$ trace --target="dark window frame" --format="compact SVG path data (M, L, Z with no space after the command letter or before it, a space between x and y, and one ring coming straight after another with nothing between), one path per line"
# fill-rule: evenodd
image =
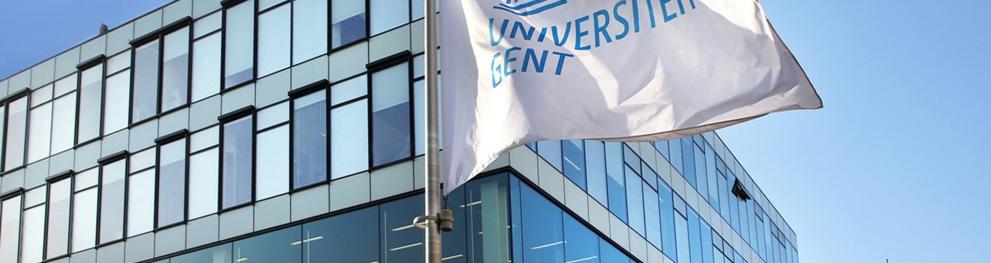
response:
M192 54L194 39L194 21L191 16L186 16L156 30L134 39L129 42L131 54L129 100L128 127L134 127L187 107L191 104L192 66ZM168 110L163 111L163 106L162 99L163 91L164 63L165 37L183 29L187 29L187 68L185 85L186 93L185 103ZM158 57L156 61L158 67L155 86L156 94L154 114L148 116L140 120L135 120L133 112L134 108L135 71L137 52L138 47L158 40Z
M190 150L189 130L182 129L166 135L161 136L155 140L155 171L154 178L155 182L153 228L154 232L186 223L189 218L189 166ZM184 173L183 192L183 213L182 217L179 221L164 225L160 225L159 219L161 194L161 150L163 146L176 142L184 139L184 151L182 155L184 159L183 169Z
M331 168L331 156L332 152L331 147L332 136L331 129L331 115L332 105L330 105L331 91L332 84L327 80L323 79L288 92L288 103L289 119L288 123L289 133L289 170L288 175L289 185L289 193L294 193L306 190L332 181ZM318 92L325 91L323 100L325 104L324 114L325 124L325 129L327 136L325 144L325 174L322 180L303 186L297 188L295 184L295 149L296 151L295 132L296 117L295 108L296 100ZM265 130L273 129L281 126L277 124Z
M246 106L222 115L218 117L219 124L218 155L218 192L217 215L226 212L253 205L257 200L257 172L255 168L257 160L257 154L255 154L257 147L257 111L254 106ZM223 208L224 188L224 151L225 125L237 121L241 120L248 117L251 121L251 128L249 132L251 137L251 170L250 174L251 180L251 189L250 198L246 203L232 205L231 207Z

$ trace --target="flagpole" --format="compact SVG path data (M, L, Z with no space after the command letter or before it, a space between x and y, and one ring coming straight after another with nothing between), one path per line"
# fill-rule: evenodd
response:
M441 187L440 176L438 127L439 119L438 109L437 70L436 54L437 50L436 35L436 0L421 0L425 2L425 47L425 67L426 95L427 103L425 103L427 116L426 139L427 144L425 173L426 177L425 194L426 231L425 236L425 258L427 263L441 263L442 249L440 225L447 218L441 215Z

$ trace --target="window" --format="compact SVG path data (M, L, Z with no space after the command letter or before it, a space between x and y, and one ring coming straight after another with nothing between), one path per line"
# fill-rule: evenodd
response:
M341 0L332 0L331 16L332 22L332 47L335 48L344 46L357 41L366 37L366 24L365 1Z
M331 160L331 164L332 178L339 178L359 172L364 171L368 169L368 121L367 100L360 100L333 109L331 113Z
M608 204L607 184L605 159L604 152L605 150L603 142L595 141L585 141L584 150L587 175L587 192L594 198L603 204Z
M627 202L628 206L628 222L632 229L633 229L642 236L645 236L645 216L643 202L643 183L639 176L630 168L626 166L625 170Z
M222 36L218 32L196 40L193 45L193 58L192 85L191 100L195 102L213 95L219 92L220 88L220 74L221 44Z
M96 237L98 193L98 187L96 187L98 179L98 169L92 169L75 175L74 196L72 202L72 243L71 247L73 253L89 249L95 245Z
M584 159L584 142L581 140L563 140L562 145L563 165L562 163L563 172L567 178L568 178L583 190L586 190L585 157Z
M164 43L162 61L162 86L161 111L165 112L186 104L188 96L190 59L189 58L189 43L190 31L188 27L185 27L164 36Z
M599 247L601 255L601 262L607 262L611 263L614 262L618 263L623 262L632 262L629 258L618 249L603 239L600 239L599 243L600 245Z
M302 256L300 246L304 240L301 239L301 227L297 226L238 241L233 243L234 262L301 262Z
M293 64L297 64L327 52L327 29L328 1L324 0L295 0L293 4Z
M156 114L158 106L159 69L160 43L157 39L137 47L134 50L133 79L132 118L134 123L139 122Z
M56 154L74 147L74 137L76 129L75 115L76 111L76 92L73 91L59 98L55 99L53 109L52 133L51 150L51 154Z
M688 139L681 139L682 161L682 168L683 176L690 185L698 190L695 167L694 147L692 142Z
M525 262L563 262L564 254L564 243L562 213L559 208L534 190L529 187L521 187L522 206L523 244Z
M126 71L107 77L106 83L104 111L103 110L104 119L103 134L107 135L119 130L126 128L128 125L128 117L129 107L128 103L130 95L129 84L130 75ZM151 99L152 103L156 102L157 95ZM139 95L135 94L136 99Z
M99 227L99 243L102 244L117 240L124 237L125 184L126 160L118 160L101 166L101 179Z
M128 198L127 219L127 232L128 236L136 236L153 230L155 217L155 198L156 182L154 169L147 169L132 175L128 179L128 189L127 194Z
M20 233L19 229L21 225L22 195L18 195L2 201L2 207L0 207L0 261L5 262L17 262L18 258L18 253L20 241Z
M165 227L185 220L186 182L186 166L187 140L184 138L159 146L158 174L157 223L157 227Z
M215 263L231 263L232 259L232 246L231 242L226 244L220 245L213 247L204 249L187 254L175 257L168 260L159 261L159 262L180 263L202 263L206 262Z
M373 36L409 22L409 1L381 0L370 0L371 17L370 28Z
M38 106L34 107L30 111L29 129L28 144L28 163L32 163L47 157L50 155L52 119L52 103L46 102ZM37 94L40 90L34 92ZM36 94L31 96L36 97Z
M50 184L48 192L48 227L46 237L47 242L46 249L47 258L54 258L68 253L71 199L72 191L71 178L66 178Z
M0 106L0 143L3 143L6 137L4 132L3 125L5 123L7 108L8 107ZM2 152L4 151L4 148L0 147L0 168L5 163L4 161Z
M21 255L21 262L41 262L43 258L45 219L45 203L38 206L24 210L22 232Z
M694 210L688 210L688 231L691 263L702 263L702 252L701 235L699 223L699 218L697 214Z
M661 224L658 193L648 187L643 187L643 199L646 227L645 237L650 243L657 247L662 247L663 244L661 234Z
M258 134L256 154L258 159L263 161L256 162L257 172L257 200L260 200L288 192L289 186L289 181L287 180L289 176L289 125L281 125Z
M712 251L713 243L713 234L712 230L709 226L704 220L700 220L701 245L702 261L704 263L713 263L713 255Z
M28 97L24 96L13 101L7 105L7 117L5 161L5 170L9 171L17 168L24 164L25 144L28 113Z
M555 140L548 140L544 141L537 141L537 151L540 156L545 160L551 164L554 168L558 170L562 170L562 163L561 141Z
M291 9L290 5L283 5L272 10L266 11L258 16L258 48L257 52L258 58L257 68L258 72L258 76L265 76L290 66L291 16ZM317 20L310 23L318 22Z
M252 0L248 0L225 10L224 43L225 47L224 82L225 89L234 87L248 81L254 79L254 4Z
M195 154L190 157L189 174L189 218L196 218L214 213L217 209L218 200L218 148L212 148Z
M253 196L252 190L253 186L252 180L253 172L253 115L249 115L223 124L222 145L222 155L221 159L222 165L222 208L226 209L250 202Z
M409 157L412 153L410 135L410 127L409 82L409 73L408 64L403 63L372 74L372 121L373 167L386 164Z
M322 90L293 100L293 188L299 188L325 181L327 177L327 120L326 91ZM344 137L345 140L353 140L353 138Z
M312 223L303 226L303 245L304 263L319 262L325 259L334 259L338 262L379 262L379 242L377 233L379 225L378 215L379 211L378 207L372 207L332 217Z
M570 216L564 216L564 228L565 262L570 262L574 263L581 262L600 262L598 259L598 236L586 227Z
M677 259L676 261L680 263L689 263L690 257L690 252L688 232L689 231L687 219L683 215L679 214L675 218L674 224L676 229L676 239L677 243L676 246L671 248L665 247L665 251L676 252L674 255L668 254L670 256Z
M419 198L407 198L394 202L387 203L380 206L380 217L381 225L379 230L381 243L381 258L383 262L399 262L406 263L421 262L424 257L423 240L424 236L422 230L415 227L410 219L424 212L422 206L423 202L422 196Z
M425 131L424 131L426 122L425 113L425 105L426 101L425 94L426 91L425 86L425 80L421 79L413 82L413 102L414 120L413 120L415 139L414 137L415 147L414 155L417 156L425 154ZM440 134L438 130L438 135Z
M607 178L608 196L609 202L608 206L609 210L623 221L627 222L627 201L624 171L624 166L622 158L622 143L616 142L605 142L606 155Z
M676 214L674 210L672 189L666 183L660 183L658 187L658 199L660 214L660 218L662 241L662 251L671 258L677 258L676 249L677 243L675 229L675 220Z
M95 138L100 135L100 125L103 85L103 65L102 63L87 69L83 70L80 76L79 110L78 114L79 122L77 141L82 142Z

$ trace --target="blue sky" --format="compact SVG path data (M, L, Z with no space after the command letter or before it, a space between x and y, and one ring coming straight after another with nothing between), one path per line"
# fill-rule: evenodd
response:
M819 0L762 0L772 22L800 60L824 99L825 109L777 114L720 131L722 137L798 234L800 257L802 263L839 262L882 262L886 256L894 263L927 262L983 262L991 258L991 204L990 140L985 137L991 134L989 98L991 94L991 18L984 12L991 9L990 1L964 0L942 2L917 0L823 1ZM43 1L0 1L0 78L4 78L96 35L100 22L116 26L167 2L162 0L47 0Z

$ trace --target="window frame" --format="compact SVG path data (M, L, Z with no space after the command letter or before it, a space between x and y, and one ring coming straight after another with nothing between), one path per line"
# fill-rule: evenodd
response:
M74 144L72 148L74 149L84 145L101 139L103 135L103 128L104 124L103 115L107 72L106 63L108 56L102 55L92 58L77 65L77 79L76 98L75 117L76 121L75 126L75 131L73 137ZM94 67L100 67L101 71L99 76L100 82L98 89L100 93L99 104L96 115L98 120L96 137L85 139L80 138L80 130L82 106L83 86L82 80L85 71L96 68Z
M257 187L257 176L255 167L257 160L255 152L257 147L257 111L253 105L249 105L230 112L217 117L219 123L219 127L218 150L218 185L217 214L235 210L244 207L253 205L256 201ZM239 120L246 117L251 119L251 128L249 132L251 137L251 147L250 151L252 155L250 167L251 187L251 196L249 201L226 208L223 207L224 189L224 153L225 125ZM238 1L247 1L245 0L235 0Z
M342 50L359 44L363 42L366 42L372 38L370 35L371 17L370 9L371 5L369 0L360 0L364 3L364 8L363 12L365 16L364 23L364 36L360 38L356 39L349 43L338 46L333 46L334 34L333 13L335 0L328 0L327 33L328 31L327 40L328 54L333 53L338 50ZM391 31L390 29L382 33ZM416 1L418 0L411 0Z
M21 247L23 242L23 234L21 230L23 223L23 213L26 209L25 204L25 195L28 192L21 187L16 188L0 194L0 208L2 208L3 203L11 199L16 198L20 198L20 203L17 210L18 220L18 227L16 245L15 253L14 258L19 261L22 255ZM0 209L1 212L4 209ZM0 217L2 217L1 213Z
M190 150L189 130L182 129L166 135L161 136L155 139L155 171L154 178L155 182L153 228L154 232L186 223L189 218L189 160L191 155ZM161 151L163 146L179 141L184 139L184 150L182 154L184 162L183 167L183 210L182 219L176 222L164 225L160 225L159 219L161 194ZM133 174L141 173L139 172Z
M254 43L254 79L245 83L253 82L259 79L274 75L287 70L291 70L295 64L293 62L293 58L294 52L293 48L294 40L294 34L293 30L294 26L294 16L293 4L296 0L282 0L282 2L278 3L260 10L259 4L260 0L254 0L255 8L253 15L255 21L254 36L253 35ZM258 59L260 52L259 43L258 39L261 32L259 24L261 16L269 13L283 7L288 8L289 15L288 13L289 26L288 31L289 36L288 41L288 62L286 66L267 73L263 75L259 74L258 65L259 67ZM312 58L304 61L299 64L312 60Z
M220 3L221 7L219 11L221 14L221 27L220 31L221 37L220 81L220 94L235 90L249 83L255 82L258 78L257 63L257 46L258 42L257 38L258 28L258 0L222 0ZM227 25L228 19L228 11L233 8L248 1L252 1L251 14L253 23L252 34L252 78L246 81L228 86L227 82L227 57L228 29Z
M410 51L406 50L366 64L367 97L368 101L367 105L368 129L368 171L371 172L383 168L407 161L415 159L415 138L418 134L415 134L414 111L414 103L413 103L415 75L413 64L414 57ZM375 143L374 134L375 134L373 105L374 99L374 74L391 68L397 66L401 66L404 62L407 67L407 95L409 119L409 131L408 142L410 147L408 155L406 157L376 165L374 158L375 151L374 147ZM343 105L352 102L349 101L338 105ZM367 6L368 1L365 1Z
M0 104L5 108L3 122L3 147L0 151L3 155L2 162L3 174L20 169L27 167L28 153L28 145L30 138L30 127L31 95L30 97L31 90L26 87L18 91L16 91L6 98L4 98ZM21 160L19 165L12 167L7 167L7 162L9 158L7 154L7 148L9 145L7 137L9 136L10 126L10 103L21 99L25 99L24 113L25 117L24 126L24 135L22 143Z
M96 214L96 220L94 248L101 248L127 240L128 209L129 201L127 197L129 188L128 185L130 174L130 154L127 150L123 150L101 158L97 160L97 182L95 186L97 189ZM101 242L102 235L101 231L103 227L102 221L103 215L103 204L102 202L104 197L103 180L104 167L118 161L122 161L124 166L123 177L123 185L124 189L123 193L122 216L122 237L118 239Z
M328 80L324 79L306 85L302 87L288 91L289 111L289 160L288 185L290 194L306 190L332 181L331 158L332 151L331 144L333 135L331 132L331 116L332 110L336 105L331 105L331 84ZM324 90L324 99L325 106L324 111L325 129L327 136L325 144L325 177L321 180L308 185L297 188L295 184L295 145L295 132L296 116L295 112L296 100L303 97L319 92ZM264 131L277 128L282 126L277 124L265 129ZM350 104L358 99L339 104L339 106Z
M75 191L75 171L70 169L50 176L44 179L47 185L46 189L44 237L43 253L42 257L43 261L47 262L69 257L72 253L72 238L73 214L75 206L75 195L77 191ZM67 217L65 239L65 251L59 255L49 255L49 244L52 240L49 239L52 224L50 224L51 217L52 185L66 180L68 184L67 199L69 203L66 213Z
M194 36L194 21L191 16L185 16L156 30L139 37L135 38L129 42L131 54L130 75L129 100L128 127L134 127L187 107L191 104L192 68L192 63ZM186 94L185 103L163 112L163 100L164 52L166 43L165 36L187 28L187 36L186 40L187 48L187 68L185 84ZM154 41L158 41L157 75L155 86L155 90L156 94L154 110L155 113L140 120L134 120L134 116L133 112L134 108L135 68L136 57L138 56L136 50L141 46Z

